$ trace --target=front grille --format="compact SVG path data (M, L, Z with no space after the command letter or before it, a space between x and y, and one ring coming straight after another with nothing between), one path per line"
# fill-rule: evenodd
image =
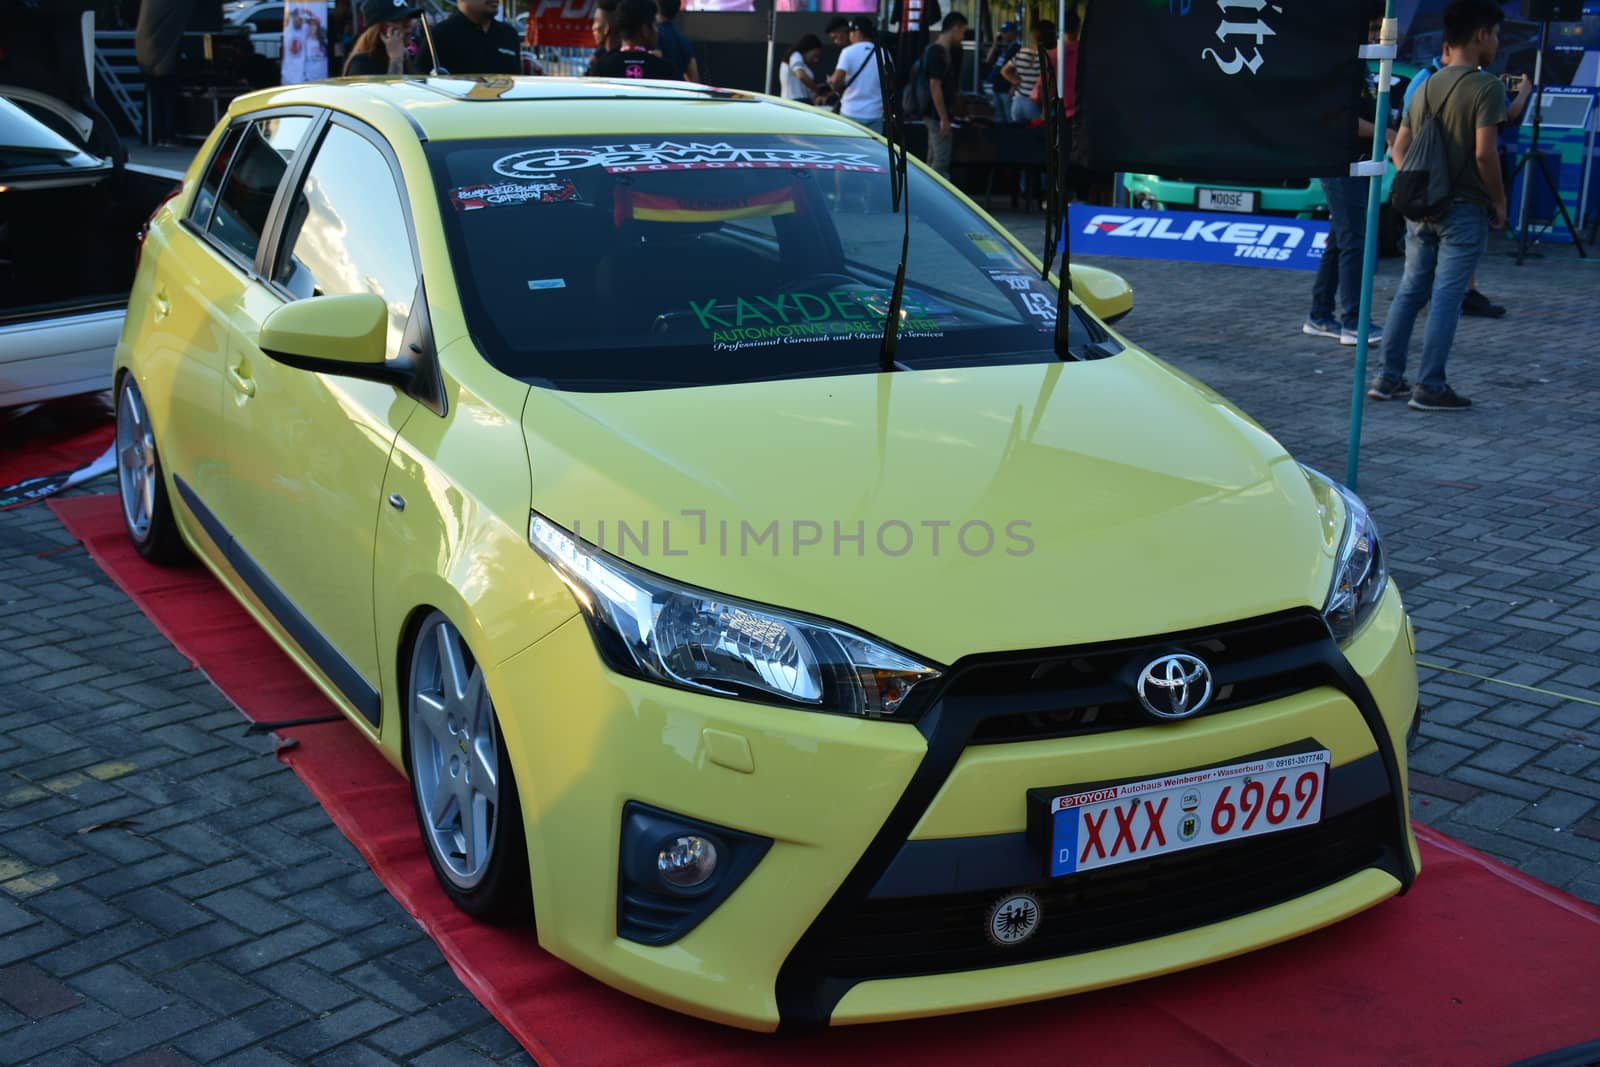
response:
M829 977L856 981L983 968L1067 956L1141 941L1225 920L1298 897L1383 861L1392 850L1395 820L1393 799L1388 796L1308 827L1137 861L1016 888L1033 892L1042 903L1040 928L1028 941L1007 948L991 944L986 934L988 909L1011 888L917 898L865 901L833 930L822 954L821 971Z
M1316 667L1330 635L1320 616L1306 609L1195 632L1056 651L978 657L959 667L943 695L958 697L975 707L981 717L970 740L972 744L999 743L1081 735L1150 725L1152 721L1139 704L1134 687L1139 671L1156 656L1181 650L1202 658L1212 671L1216 690L1202 716L1277 699L1323 684L1324 679Z

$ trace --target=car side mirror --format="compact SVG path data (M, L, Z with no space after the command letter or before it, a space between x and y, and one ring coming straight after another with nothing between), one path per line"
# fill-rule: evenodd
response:
M287 303L268 315L262 325L257 347L273 359L298 369L397 383L408 379L412 367L392 365L387 359L388 306L382 297L371 293L311 297Z
M1072 290L1082 304L1102 322L1113 323L1125 316L1131 311L1133 304L1133 293L1130 285L1120 275L1100 268L1074 264L1071 269Z

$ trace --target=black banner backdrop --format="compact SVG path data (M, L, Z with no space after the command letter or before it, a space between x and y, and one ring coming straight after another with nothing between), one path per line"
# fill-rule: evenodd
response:
M1370 4L1360 0L1101 0L1088 6L1081 37L1077 90L1087 162L1093 170L1146 172L1178 177L1261 181L1346 175L1365 147L1358 142L1356 122L1366 67L1356 52L1365 41Z

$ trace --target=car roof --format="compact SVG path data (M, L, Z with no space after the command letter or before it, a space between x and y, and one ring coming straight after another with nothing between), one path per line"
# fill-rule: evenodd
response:
M402 116L426 140L470 139L521 135L594 137L645 133L686 134L778 134L871 137L867 131L825 110L748 92L692 83L628 79L441 75L435 76L343 78L265 90L237 98L229 110L233 117L265 108L294 105L330 107L385 126L384 120Z

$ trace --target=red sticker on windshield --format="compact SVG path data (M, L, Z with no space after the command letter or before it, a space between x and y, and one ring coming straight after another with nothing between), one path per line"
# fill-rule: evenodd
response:
M527 183L521 182L488 183L466 186L453 190L450 195L452 205L457 212L479 210L491 207L536 203L578 202L580 198L575 184L571 180L560 179Z

